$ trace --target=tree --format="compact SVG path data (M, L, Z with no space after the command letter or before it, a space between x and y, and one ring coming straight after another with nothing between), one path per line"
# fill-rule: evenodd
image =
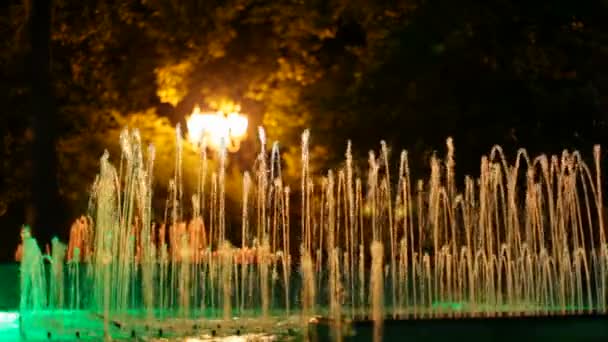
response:
M441 147L447 136L455 137L460 172L476 174L480 155L487 152L494 143L506 145L508 152L526 146L533 153L545 152L555 153L566 147L590 150L592 144L602 142L605 138L603 126L606 119L601 115L603 65L599 60L606 52L605 25L593 14L605 12L605 4L584 5L549 1L538 1L533 4L520 2L502 2L446 1L439 0L424 2L374 44L383 48L366 51L372 58L357 58L354 78L342 83L338 78L328 78L323 82L333 82L329 89L347 89L338 96L321 88L311 87L313 103L326 105L316 107L314 122L333 122L327 129L333 133L322 132L323 144L336 147L343 143L345 135L350 136L365 149L372 148L381 136L395 149L407 147L418 175L425 174L429 153ZM370 127L374 127L374 135L369 134Z
M360 166L365 169L366 153L385 138L392 150L409 149L412 170L417 177L425 175L429 156L443 146L447 135L455 138L459 173L478 173L479 157L495 143L504 144L508 152L523 146L535 152L558 152L565 147L589 150L591 144L605 141L607 26L597 14L606 12L606 2L516 1L426 0L376 1L368 0L290 1L218 0L176 1L153 0L99 1L54 0L50 36L52 88L57 103L57 151L60 195L72 216L86 210L89 185L98 169L98 159L106 146L117 157L117 136L123 124L142 126L142 137L160 143L169 155L174 124L182 123L195 104L211 110L227 103L237 103L250 118L249 137L231 165L241 170L253 164L257 147L257 125L264 125L270 141L280 141L287 182L297 181L300 160L300 135L305 128L312 128L311 143L315 173L341 164L347 140L351 139ZM8 115L2 119L4 177L19 167L29 173L31 158L17 158L28 144L28 123L19 115L30 101L33 89L20 79L25 69L18 60L28 52L29 42L17 40L29 16L23 1L11 0L0 9L12 19L0 18L1 39L0 64L0 100ZM28 194L18 189L21 179L2 177L3 198L10 202L22 201ZM165 189L173 167L171 162L158 163L158 188Z
M29 31L31 38L30 58L31 84L32 122L33 132L32 155L32 199L31 205L33 217L28 218L29 223L34 227L43 242L47 243L63 222L60 217L61 210L59 204L56 162L56 111L52 92L50 70L50 50L51 12L52 0L33 0L31 4L29 20Z

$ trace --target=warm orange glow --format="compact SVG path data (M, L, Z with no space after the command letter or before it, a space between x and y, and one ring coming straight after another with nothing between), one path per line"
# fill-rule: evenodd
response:
M238 150L241 142L246 135L248 124L248 120L244 115L234 112L227 114L222 111L211 113L202 113L197 105L194 109L192 114L187 118L188 138L194 144L200 144L218 150L224 141L228 150L234 152Z

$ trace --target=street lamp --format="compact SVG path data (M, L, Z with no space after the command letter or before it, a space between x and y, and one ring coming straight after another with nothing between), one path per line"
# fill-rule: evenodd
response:
M188 138L194 144L202 144L216 150L219 150L223 141L228 151L235 152L240 148L240 144L246 135L248 124L247 117L237 112L226 113L222 111L202 113L197 105L191 115L187 118Z

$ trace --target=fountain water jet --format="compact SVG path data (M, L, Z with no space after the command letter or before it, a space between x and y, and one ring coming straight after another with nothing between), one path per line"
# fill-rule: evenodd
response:
M70 287L67 296L60 297L59 267L49 280L55 283L47 297L41 254L33 239L25 241L22 263L22 307L38 309L47 308L47 299L56 309L65 306L103 316L106 334L111 335L111 325L146 326L168 333L210 321L245 322L253 327L276 327L277 322L293 322L298 327L312 315L326 315L335 319L370 317L380 326L385 314L400 319L606 313L608 256L603 216L599 148L594 149L595 168L588 167L577 152L564 151L561 156L530 158L524 150L519 150L513 163L509 163L499 146L482 158L479 179L466 176L461 193L456 186L453 142L448 139L446 160L433 155L429 180L412 183L407 152L401 152L395 179L391 178L388 147L382 142L379 155L370 151L366 176L358 172L348 143L344 168L329 171L321 180L314 178L309 163L309 131L302 135L300 224L290 221L290 191L282 175L278 143L267 154L265 133L260 129L261 150L252 171L243 174L241 242L238 249L227 244L233 232L226 224L226 152L220 150L217 170L208 165L206 151L201 150L198 183L192 197L192 221L186 222L183 215L182 139L178 128L174 177L170 182L164 223L153 225L151 205L155 150L142 148L139 133L125 130L121 136L122 156L116 169L105 152L92 192L90 230L75 237L82 249L70 247L67 276ZM292 260L290 242L295 237L300 245L299 258Z

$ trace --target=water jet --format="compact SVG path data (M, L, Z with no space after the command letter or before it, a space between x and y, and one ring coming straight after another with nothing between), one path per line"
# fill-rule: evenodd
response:
M122 153L116 168L107 152L100 158L100 171L93 186L90 213L74 224L66 250L57 241L49 256L44 256L27 228L22 231L23 253L20 269L19 319L24 327L49 323L53 312L69 327L71 316L82 318L98 336L121 337L128 333L157 331L157 336L186 336L194 330L209 329L214 336L222 328L244 335L255 330L277 335L308 334L321 337L325 327L341 338L349 338L351 329L359 336L371 325L371 336L377 340L395 336L419 336L417 323L435 333L442 327L469 330L469 336L485 322L501 334L517 333L510 326L524 329L520 321L543 327L568 318L590 328L606 314L608 302L608 245L606 241L599 147L594 150L594 166L586 164L579 152L564 151L561 155L531 157L522 149L511 162L497 146L481 159L480 176L464 178L463 188L456 188L453 141L448 140L446 158L432 157L430 177L417 182L411 178L407 151L400 154L396 171L390 166L388 147L382 142L379 153L369 152L367 175L356 172L350 145L346 149L346 164L316 177L309 171L309 132L303 134L299 191L296 195L282 177L279 144L267 149L265 133L260 130L260 150L255 163L242 177L240 241L230 241L233 232L226 223L226 151L220 148L214 169L202 149L196 189L184 189L182 175L182 137L177 128L174 178L170 181L163 223L154 223L152 208L155 149L143 147L138 132L125 130L120 136ZM293 222L291 202L298 195L300 220ZM297 237L299 253L293 253L292 242Z

